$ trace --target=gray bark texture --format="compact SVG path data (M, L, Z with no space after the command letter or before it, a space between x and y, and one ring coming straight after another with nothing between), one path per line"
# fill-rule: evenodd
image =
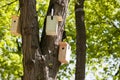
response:
M63 34L65 22L68 5L69 0L50 0L49 9L48 7L47 15L50 15L51 11L51 8L55 9L54 10L54 15L62 16L63 20L62 22L59 22L58 31L58 35L56 36L50 36L46 35L45 28L46 30L46 19L45 17L44 28L42 34L41 42L39 42L39 27L37 18L36 5L36 0L19 0L20 6L20 22L19 26L21 27L22 43L23 60L23 64L24 70L23 80L56 80L58 69L59 71L60 62L58 60L58 54L59 42L62 41Z
M86 33L85 29L84 16L84 8L83 10L84 6L84 0L77 0L76 4L75 5L75 12L76 26L76 69L75 76L75 80L85 80L85 70L86 56Z

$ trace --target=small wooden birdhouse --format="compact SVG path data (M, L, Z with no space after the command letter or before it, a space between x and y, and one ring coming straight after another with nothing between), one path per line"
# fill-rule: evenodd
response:
M59 47L59 53L58 60L62 63L66 64L69 63L71 51L71 46L66 42L60 42Z
M46 27L46 35L57 35L58 34L57 29L58 31L58 22L61 21L62 21L62 17L60 16L47 16Z
M12 26L10 30L12 34L17 35L19 35L21 32L19 25L19 17L17 16L12 16L12 21L11 26Z

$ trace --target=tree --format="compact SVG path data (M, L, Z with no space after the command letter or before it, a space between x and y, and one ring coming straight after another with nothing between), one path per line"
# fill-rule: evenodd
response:
M87 36L87 63L86 67L87 73L86 75L91 75L89 72L93 74L92 78L91 76L90 78L92 79L101 80L106 79L110 79L110 78L114 79L114 74L119 67L119 53L120 49L119 44L120 40L119 39L119 29L120 29L119 25L120 21L119 18L118 19L120 11L117 9L120 8L119 0L109 0L111 1L103 0L100 1L94 0L90 1L85 1L85 20ZM119 79L118 76L115 80ZM111 23L115 23L115 27L113 24ZM86 79L90 79L88 78L86 78ZM99 76L101 75L102 77Z
M86 33L84 19L84 9L83 11L84 5L84 0L77 0L76 4L75 5L75 12L76 26L76 67L75 80L85 80L85 70L86 56Z
M91 0L87 0L84 2L85 18L85 22L86 30L87 36L86 34L87 41L86 48L87 46L86 57L86 80L93 80L91 79L98 80L107 80L111 79L115 80L119 80L119 74L120 48L119 46L120 42L120 37L119 33L120 27L120 9L119 11L120 5L120 1L118 0ZM11 15L19 15L18 11L19 9L19 5L18 1L15 0L16 2L13 0L1 0L0 3L0 53L0 79L5 80L10 79L15 80L19 80L21 75L23 75L22 64L22 55L18 47L17 46L22 43L20 41L17 45L16 39L20 40L21 38L20 37L16 37L10 33ZM70 64L68 64L60 66L60 69L57 78L59 80L63 80L65 79L72 80L75 78L71 78L75 72L75 53L76 47L75 42L76 37L75 33L76 33L75 29L75 25L74 10L74 0L70 0L69 8L67 14L67 18L65 26L66 34L67 34L66 38L67 42L69 42L72 48L72 52ZM49 2L49 0L37 0L36 4L39 24L40 32L43 25L44 16L46 16L47 7ZM12 2L14 2L15 3L9 4Z
M67 8L68 6L68 0L63 0L55 1L51 0L49 6L48 10L47 15L50 15L52 7L53 9L54 7L54 14L57 15L62 16L63 20L60 24L59 22L58 32L58 36L47 36L45 32L45 25L46 21L45 19L44 26L44 27L41 40L40 44L39 42L39 33L37 17L36 8L36 0L19 0L20 4L20 14L21 12L20 19L20 26L22 29L22 39L23 59L24 73L23 80L54 80L56 79L56 75L58 71L60 64L60 62L58 60L58 46L60 41L62 41L63 34L65 22Z

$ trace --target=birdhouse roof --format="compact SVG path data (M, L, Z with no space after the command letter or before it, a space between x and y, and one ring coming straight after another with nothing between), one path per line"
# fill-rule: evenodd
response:
M59 42L60 46L67 46L69 44L66 42L60 42L60 44Z
M15 15L14 15L13 14L12 19L18 19L20 17Z

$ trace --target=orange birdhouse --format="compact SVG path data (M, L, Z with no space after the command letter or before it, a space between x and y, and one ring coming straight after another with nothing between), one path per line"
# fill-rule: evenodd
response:
M62 63L66 64L69 63L70 59L71 50L71 46L66 42L60 42L59 47L59 53L58 60Z
M61 21L62 21L62 17L60 16L47 16L46 27L46 35L57 35L58 34L57 29L58 31L58 22Z
M18 35L22 32L21 31L19 24L19 17L17 16L12 16L12 21L11 26L12 26L10 30L12 34L17 35Z

